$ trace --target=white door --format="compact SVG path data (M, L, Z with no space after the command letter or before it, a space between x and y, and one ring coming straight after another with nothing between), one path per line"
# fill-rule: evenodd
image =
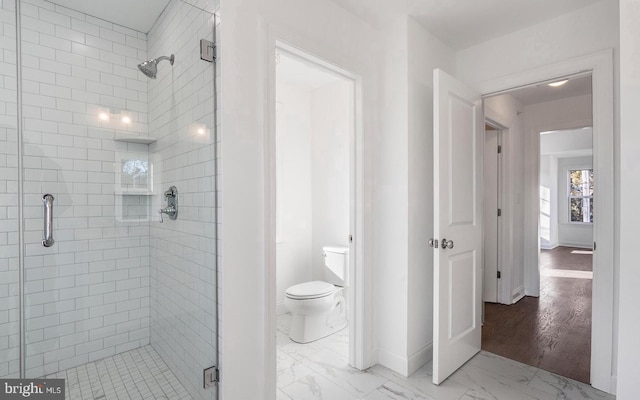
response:
M499 187L499 162L498 158L499 132L494 129L489 130L485 128L484 157L483 183L484 205L483 223L484 231L484 239L483 252L484 256L483 269L483 302L498 303L498 245L499 241L498 216L497 211L499 207L498 195Z
M482 243L482 170L483 126L484 118L480 94L469 88L441 70L434 70L434 183L435 213L434 217L435 235L439 242L438 248L434 248L434 335L433 384L440 384L481 349Z

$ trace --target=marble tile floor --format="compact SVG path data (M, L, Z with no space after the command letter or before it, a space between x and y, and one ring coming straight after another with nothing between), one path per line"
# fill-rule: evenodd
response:
M131 400L144 399L167 400L192 400L192 398L151 345L147 345L133 350L100 360L92 362L47 376L46 378L60 378L65 379L65 400Z
M290 317L287 313L278 317L277 349L277 400L350 400L354 399L377 400L592 400L612 400L616 397L597 390L588 385L550 373L540 369L482 351L441 385L432 385L431 362L407 378L384 367L377 365L365 371L356 370L348 365L348 329L312 343L302 345L291 341L288 337Z

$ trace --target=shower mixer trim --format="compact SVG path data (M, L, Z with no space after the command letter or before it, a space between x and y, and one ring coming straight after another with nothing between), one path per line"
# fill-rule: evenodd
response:
M168 190L164 192L164 196L167 202L167 207L159 209L158 211L160 215L160 223L164 222L163 218L163 214L165 214L172 220L177 219L178 211L178 191L175 186L171 186Z

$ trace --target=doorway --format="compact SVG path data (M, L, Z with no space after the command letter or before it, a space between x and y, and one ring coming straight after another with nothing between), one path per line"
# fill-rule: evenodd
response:
M356 134L355 123L355 83L353 79L299 51L277 46L275 57L275 146L274 158L275 208L275 242L272 249L275 256L277 329L277 390L285 393L297 391L301 380L308 376L320 379L332 379L323 375L322 363L327 363L337 368L349 368L354 365L355 283L358 278L355 269L357 259L352 250L355 214L354 142ZM322 295L311 293L301 301L296 290L320 284L333 288L324 311L311 310L305 315L295 302L310 302L319 300ZM344 268L332 268L332 258L344 259ZM310 313L322 313L318 318Z
M501 155L503 130L497 124L485 121L483 169L484 224L483 241L483 302L496 303L500 302L499 289L499 284L501 277L500 265L501 263L500 256L502 249L500 243L501 235L501 222L502 212L501 205L502 197L500 192L504 184L501 184L502 168Z
M549 82L509 92L498 97L507 96L519 106L517 113L524 133L538 140L536 163L540 168L536 181L539 185L539 192L531 200L539 214L536 230L540 234L528 239L540 247L537 292L524 293L525 271L520 267L525 259L524 248L514 247L512 262L501 266L509 272L509 282L498 282L510 296L493 302L485 295L485 324L483 328L482 349L586 383L590 383L591 329L591 257L590 252L593 241L593 196L592 128L583 126L568 130L540 130L540 126L555 127L580 126L592 115L591 75L572 77L559 86L549 86ZM517 207L517 200L507 212L514 223L524 220L526 207ZM492 250L486 247L492 243L490 227L485 227L485 247L489 258ZM522 192L523 184L515 182L515 196ZM506 103L504 99L495 99L490 104ZM487 223L491 224L491 216L485 211ZM516 136L520 130L516 127L512 133Z

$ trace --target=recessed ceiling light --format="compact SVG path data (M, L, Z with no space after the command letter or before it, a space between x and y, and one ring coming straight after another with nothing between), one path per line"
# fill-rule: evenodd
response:
M567 80L560 80L562 81L552 82L554 83L549 83L548 86L554 87L558 87L563 85L569 81Z

